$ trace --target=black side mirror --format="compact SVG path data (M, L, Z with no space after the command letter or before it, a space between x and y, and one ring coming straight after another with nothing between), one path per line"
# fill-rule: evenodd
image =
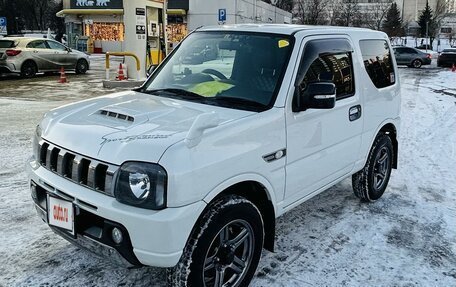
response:
M336 88L334 83L328 82L317 82L308 84L304 90L300 91L298 86L297 88L299 92L297 96L299 98L297 102L296 107L292 110L296 112L307 110L305 109L331 109L335 107L336 101Z
M67 51L68 53L72 52L72 49L67 47Z

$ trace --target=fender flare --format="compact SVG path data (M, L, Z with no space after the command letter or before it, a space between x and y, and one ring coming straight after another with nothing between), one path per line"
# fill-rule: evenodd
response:
M265 189L265 191L274 208L274 214L278 214L277 211L277 204L276 198L272 184L263 176L255 173L246 173L237 175L225 180L210 191L202 200L208 204L216 197L221 193L230 187L234 185L242 182L251 181L256 182L262 185Z
M400 118L392 119L393 118L389 118L385 120L376 128L376 129L372 137L369 142L369 147L366 154L363 155L362 162L362 166L365 166L366 163L371 149L376 137L382 128L388 124L392 124L395 128L396 130L396 134L400 133L399 132L399 128ZM397 153L397 149L396 151L396 155Z

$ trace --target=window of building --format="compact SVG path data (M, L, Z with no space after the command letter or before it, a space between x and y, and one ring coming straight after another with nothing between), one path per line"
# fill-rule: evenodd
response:
M92 24L85 24L85 35L91 37L95 41L124 41L124 23L94 23Z
M341 53L339 54L326 54L319 57L313 62L305 74L303 83L306 85L310 83L319 82L333 82L336 87L336 98L339 99L348 97L354 95L354 80L351 53Z
M395 83L395 73L390 50L388 44L385 40L360 40L360 46L361 50L364 64L366 70L373 84L378 88L382 88L390 86ZM402 49L408 49L407 47Z
M442 27L441 29L441 33L448 33L448 34L452 33L452 28L450 27Z

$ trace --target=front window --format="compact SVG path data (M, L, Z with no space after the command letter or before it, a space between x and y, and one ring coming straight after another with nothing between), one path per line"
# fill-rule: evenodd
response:
M190 35L180 46L166 63L149 80L141 91L159 96L171 97L224 107L257 111L263 111L272 106L274 102L293 47L292 39L288 36L259 33L210 32L197 32Z

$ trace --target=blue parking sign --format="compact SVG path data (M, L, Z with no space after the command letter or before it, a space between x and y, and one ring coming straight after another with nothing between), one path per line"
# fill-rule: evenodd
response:
M218 12L219 10L218 17L218 21L221 22L225 22L226 20L226 9L219 9Z
M6 17L0 17L0 35L7 35L7 21Z

